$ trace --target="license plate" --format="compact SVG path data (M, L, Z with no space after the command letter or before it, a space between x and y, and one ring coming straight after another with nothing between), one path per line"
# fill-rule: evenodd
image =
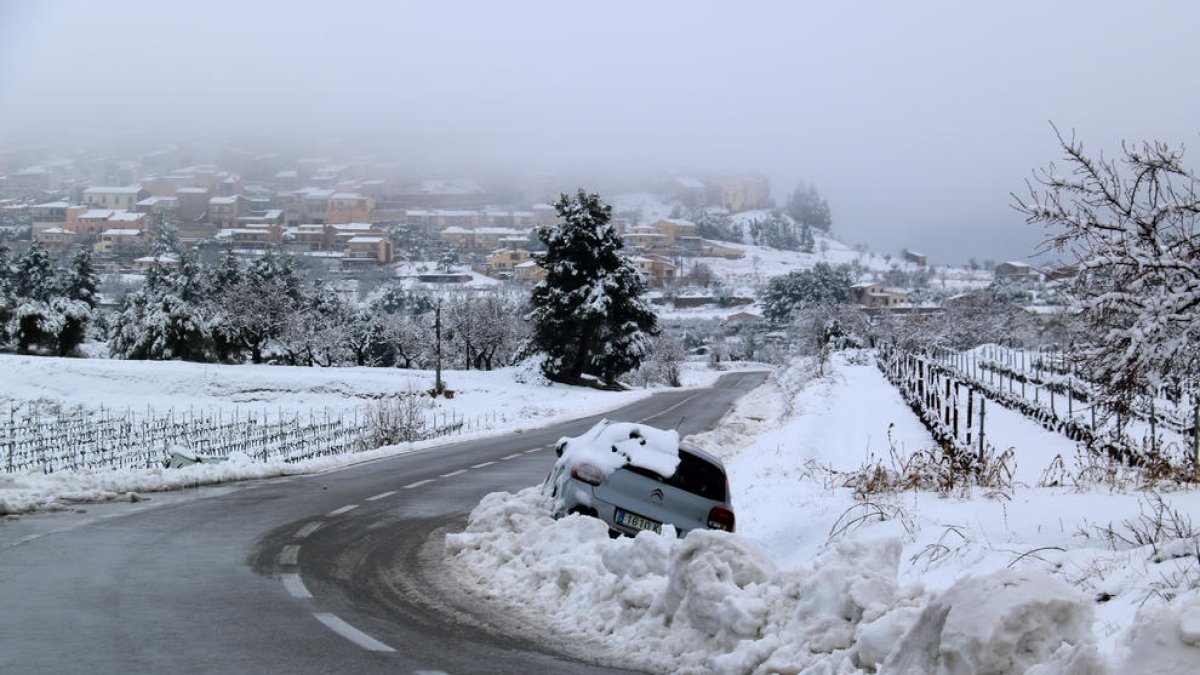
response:
M620 509L616 509L615 514L615 523L640 530L648 530L660 534L662 526L661 523L643 517Z

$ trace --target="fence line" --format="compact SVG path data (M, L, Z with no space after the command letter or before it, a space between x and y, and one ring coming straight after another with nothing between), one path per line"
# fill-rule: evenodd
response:
M98 470L163 467L177 445L203 458L241 452L259 461L278 460L289 462L356 452L401 442L410 442L492 428L506 419L496 411L466 419L455 411L427 411L427 399L412 394L384 403L350 410L264 411L214 409L158 412L149 407L144 412L105 410L88 411L26 411L19 415L13 407L5 420L0 420L0 467L6 474L39 470L45 473L67 470ZM383 405L406 408L403 415L385 416Z
M985 436L985 400L1020 413L1044 427L1084 444L1093 454L1104 454L1127 463L1137 464L1157 456L1169 446L1162 437L1163 430L1174 431L1182 442L1190 435L1193 447L1200 448L1200 407L1189 421L1184 415L1172 415L1171 419L1159 418L1153 410L1148 419L1149 435L1140 441L1127 435L1129 420L1117 419L1115 425L1105 422L1105 415L1096 416L1097 399L1080 379L1062 367L1055 387L1040 375L1017 369L1015 356L986 352L981 360L978 355L939 349L924 355L888 346L880 349L878 363L885 375L899 390L938 441L942 445L972 446L972 434L977 440ZM1195 400L1185 394L1179 402L1179 408ZM1050 395L1043 399L1038 393L1044 387ZM1033 392L1027 391L1026 384L1032 384ZM1056 405L1055 392L1061 394Z

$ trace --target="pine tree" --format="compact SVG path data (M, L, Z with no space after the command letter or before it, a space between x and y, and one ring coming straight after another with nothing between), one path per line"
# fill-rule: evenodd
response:
M54 271L51 265L48 254L38 241L34 241L23 255L16 261L15 278L15 292L18 297L43 302L48 301L54 290Z
M14 283L14 272L10 259L10 248L0 239L0 347L3 347L9 340L8 325L16 306Z
M0 297L9 289L14 277L14 272L11 259L11 250L7 244L0 238Z
M808 224L801 224L800 245L800 250L805 253L813 253L815 248L815 238L813 234L812 229Z
M241 279L242 273L242 268L239 260L232 250L226 249L222 254L217 265L209 273L209 284L212 294L218 296Z
M63 285L63 295L70 299L83 302L90 308L95 308L99 300L99 280L92 263L92 255L90 250L86 248L80 248L72 257Z
M212 352L211 319L205 306L195 301L190 301L181 296L192 292L194 271L183 269L173 272L152 264L142 288L126 296L122 309L114 318L109 339L109 352L116 358L132 359L208 361Z
M767 289L763 296L764 316L769 320L776 323L785 323L791 319L795 310L816 305L830 305L848 302L850 295L851 278L848 267L844 265L833 267L821 261L810 270L800 270L770 279Z
M151 227L149 233L152 238L150 249L153 256L159 258L166 256L179 256L186 250L178 235L177 227L171 223L164 223Z
M815 185L801 183L792 194L789 199L786 209L789 215L798 223L826 232L830 230L832 222L829 204L822 198Z
M19 353L27 353L34 347L48 346L52 344L56 330L54 313L45 302L38 300L27 300L16 308L10 321L10 332Z
M611 386L621 374L637 367L649 352L652 338L658 331L655 314L641 299L646 287L645 280L621 252L623 244L611 223L612 207L602 203L597 195L580 190L574 199L564 194L555 205L562 224L537 227L536 233L548 249L534 259L548 274L532 290L530 319L533 324L532 349L544 355L543 368L549 378L573 383L586 374L598 376Z
M92 319L92 307L83 300L59 297L54 299L50 304L50 309L55 315L55 331L52 346L58 356L69 356L85 340L89 323Z

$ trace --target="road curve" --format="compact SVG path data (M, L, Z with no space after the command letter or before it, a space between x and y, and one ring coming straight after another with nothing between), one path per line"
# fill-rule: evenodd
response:
M617 671L554 653L530 627L503 625L462 595L441 575L437 555L440 531L460 527L471 508L489 491L518 489L540 482L553 462L552 442L590 427L598 416L540 430L448 445L319 475L282 478L155 496L150 504L92 505L71 513L32 516L0 523L0 673L188 672L193 673L608 673ZM664 392L602 416L678 428L684 435L710 428L737 398L766 379L763 373L726 374L711 388Z

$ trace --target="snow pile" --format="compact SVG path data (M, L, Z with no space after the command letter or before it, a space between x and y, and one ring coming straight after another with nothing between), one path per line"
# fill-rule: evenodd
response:
M802 569L779 570L767 552L746 537L698 529L679 541L672 533L611 540L602 521L577 515L555 521L535 488L488 495L471 515L467 529L445 539L453 568L469 589L530 622L547 625L557 639L661 671L735 673L797 672L814 666L845 673L885 666L889 672L924 673L1024 672L1024 668L1061 657L1062 649L1095 651L1090 645L1090 599L1064 583L1039 573L1002 571L963 580L941 594L926 593L919 583L902 589L897 582L902 545L898 537L842 539Z
M1091 641L1092 608L1087 597L1069 585L1043 573L1025 570L1001 570L987 575L962 578L925 607L917 621L898 643L898 647L884 663L886 671L901 674L944 673L948 675L983 673L1022 673L1033 666L1047 661L1066 645L1073 652Z
M1119 672L1131 672L1192 674L1200 670L1200 591L1194 590L1174 602L1175 607L1144 607L1139 613L1129 636L1127 657Z
M579 437L563 437L557 443L557 447L562 453L555 467L569 469L585 464L594 465L605 477L627 464L650 470L664 477L673 476L680 461L678 453L680 439L677 431L660 429L643 424L614 422L602 420Z

